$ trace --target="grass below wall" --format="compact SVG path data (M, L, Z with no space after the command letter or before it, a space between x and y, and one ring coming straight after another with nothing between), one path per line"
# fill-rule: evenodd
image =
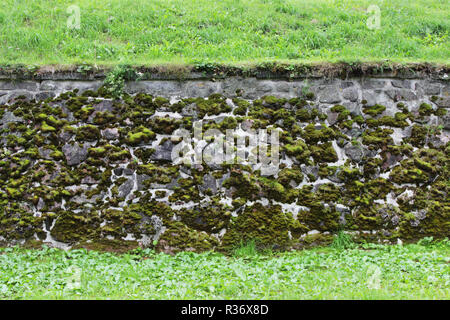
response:
M428 243L391 246L368 244L356 248L353 244L342 247L342 241L335 241L334 247L322 248L279 254L257 252L253 246L245 246L236 250L233 256L227 256L217 253L206 253L200 254L185 252L172 256L147 250L118 255L81 249L66 251L56 249L30 250L14 248L0 249L0 299L206 299L448 299L450 295L450 242L446 240L437 243Z
M209 62L234 64L263 61L289 61L304 62L327 61L380 61L386 59L396 62L426 62L448 63L450 55L450 2L446 0L387 0L383 1L327 0L223 0L219 1L203 0L190 1L180 0L95 0L64 1L60 0L3 0L0 6L0 64L96 64L111 65L122 63L151 65L163 63L186 64L200 64ZM371 31L365 23L372 14L367 13L368 5L378 5L381 10L381 29ZM74 3L81 8L81 29L69 29L66 22L70 15L66 9Z

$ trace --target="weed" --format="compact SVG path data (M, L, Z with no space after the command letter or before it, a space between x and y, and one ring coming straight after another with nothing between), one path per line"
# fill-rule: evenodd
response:
M357 246L356 245L353 241L352 237L348 234L341 230L341 232L340 230L336 236L335 234L333 241L330 246L335 249L340 250L355 248Z

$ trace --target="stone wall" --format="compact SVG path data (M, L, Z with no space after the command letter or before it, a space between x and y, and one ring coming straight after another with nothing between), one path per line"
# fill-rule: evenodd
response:
M450 235L449 160L450 151L449 94L450 85L445 76L438 78L418 78L359 77L343 79L318 78L289 80L230 77L223 79L149 80L126 83L126 96L119 100L112 99L102 86L102 79L86 80L74 79L0 80L1 151L0 156L0 241L7 245L47 243L58 247L131 248L139 245L169 252L180 250L228 250L242 241L254 239L262 246L284 249L328 243L337 231L344 230L353 235L356 241L412 241L428 236L442 238ZM170 136L178 128L192 129L192 122L202 119L204 128L228 129L277 128L281 130L280 171L272 176L263 176L256 166L237 164L216 166L206 165L174 165L169 157L177 141Z

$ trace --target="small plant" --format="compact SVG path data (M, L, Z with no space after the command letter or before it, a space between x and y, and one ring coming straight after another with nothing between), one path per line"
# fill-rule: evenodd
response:
M131 80L138 81L142 76L136 72L133 68L127 65L120 65L115 67L112 71L108 73L105 79L103 84L108 93L110 93L114 98L118 98L122 96L125 85L125 81L133 81Z
M425 237L423 238L417 242L418 245L425 246L429 246L433 244L434 240L434 238L432 237Z
M238 257L253 257L259 255L259 252L255 240L251 240L246 242L244 242L241 240L239 245L235 248L233 250L233 256Z
M333 241L330 246L335 249L341 250L354 248L356 245L350 235L341 230L338 233L334 238Z
M77 67L77 72L84 74L87 74L93 70L93 67L90 65L86 64L82 64Z

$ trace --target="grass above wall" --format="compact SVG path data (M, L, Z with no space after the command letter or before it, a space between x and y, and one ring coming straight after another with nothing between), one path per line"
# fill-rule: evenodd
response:
M174 0L122 0L118 1L102 0L81 0L70 2L58 0L3 0L0 6L0 64L89 64L112 65L120 63L147 65L170 63L178 64L225 63L232 64L267 61L307 62L366 61L423 62L448 63L450 55L450 3L446 0L351 1L329 0L223 0L219 1L201 0L192 1ZM381 27L377 30L370 30L365 23L371 14L367 13L368 5L378 5L381 11ZM71 14L66 11L71 4L79 5L81 12L81 29L69 29L66 22Z
M368 244L360 246L338 246L276 254L268 252L261 254L251 246L238 249L232 257L216 253L202 253L183 252L173 256L155 253L147 249L119 255L105 252L87 251L83 249L64 251L56 249L30 250L15 248L0 249L0 299L215 299L447 299L450 295L450 246L447 239L438 243L424 243L405 245L382 245Z

